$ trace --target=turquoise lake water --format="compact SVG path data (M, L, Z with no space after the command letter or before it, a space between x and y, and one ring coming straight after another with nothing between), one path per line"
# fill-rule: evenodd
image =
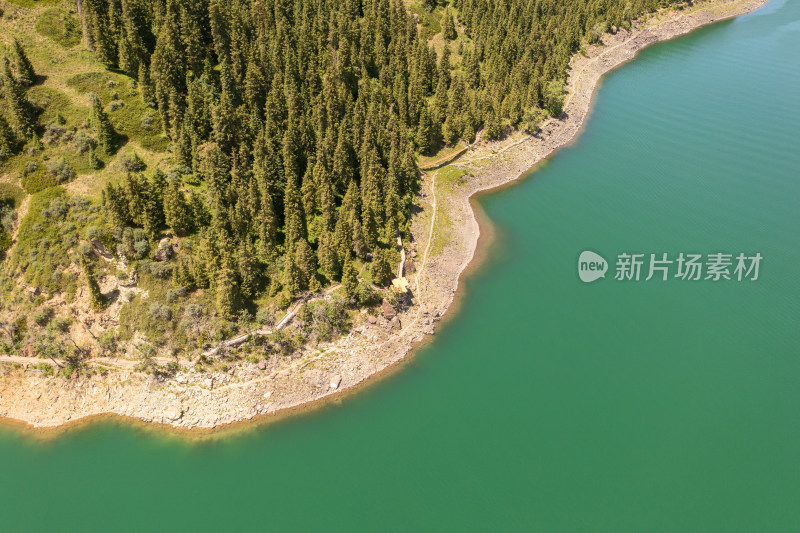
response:
M649 48L604 80L592 115L580 139L520 183L480 199L497 235L481 268L467 278L460 312L400 372L336 404L234 437L198 444L116 423L101 423L45 443L0 428L0 531L406 531L779 532L800 530L800 238L800 1L774 0L758 11ZM622 253L761 253L758 281L614 281L615 256ZM577 278L577 255L590 248L612 262L607 278L585 285Z

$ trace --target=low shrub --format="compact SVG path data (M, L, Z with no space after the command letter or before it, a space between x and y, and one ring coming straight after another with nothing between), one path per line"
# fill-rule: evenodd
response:
M92 150L96 147L97 141L87 133L84 131L80 131L74 136L73 141L75 147L79 154L83 154Z
M54 143L58 143L66 133L66 128L61 124L60 124L54 122L49 124L45 127L45 131L43 137L42 137L45 142L53 144Z
M35 368L39 370L46 376L53 376L54 374L54 370L52 365L48 363L43 362L36 365L35 364Z
M335 295L319 300L313 301L307 305L310 315L309 328L311 337L318 341L328 341L340 335L349 328L349 318L346 309L346 303L344 299Z
M126 154L120 157L120 161L119 163L122 169L127 172L140 172L146 169L146 165L144 161L135 152L129 155Z
M148 268L149 273L155 277L161 279L167 279L171 277L174 267L173 265L166 262L160 262L157 261L149 263Z
M191 319L196 320L200 318L203 313L202 309L200 305L193 303L189 303L186 307L184 311L184 316Z
M138 241L134 243L134 248L136 257L141 258L146 256L150 250L150 246L148 241Z
M167 322L172 319L172 313L169 307L163 304L158 303L154 303L150 305L149 312L151 319L158 320Z
M275 324L275 316L271 309L265 307L258 310L256 314L256 321L260 324L264 326L270 327Z
M168 303L175 303L178 299L186 296L186 289L183 287L177 287L179 288L171 289L167 290L166 296Z
M46 326L51 320L54 313L51 308L46 308L41 310L34 313L32 318L35 323L41 327Z
M55 317L51 323L53 328L63 333L69 331L69 327L71 323L71 319L67 317Z
M56 159L47 163L48 170L56 179L58 183L65 183L77 177L75 171L72 167L62 156Z
M98 341L100 346L104 353L115 353L117 346L117 342L118 340L116 334L112 331L106 331L100 335Z

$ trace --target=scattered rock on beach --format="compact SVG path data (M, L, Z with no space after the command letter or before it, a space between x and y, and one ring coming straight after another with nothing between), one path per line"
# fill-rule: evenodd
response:
M177 407L169 408L164 412L164 418L170 421L175 421L180 419L183 415L183 410Z

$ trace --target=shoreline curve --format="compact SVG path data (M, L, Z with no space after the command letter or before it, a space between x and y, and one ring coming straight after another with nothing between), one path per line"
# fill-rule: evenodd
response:
M149 414L111 411L63 414L56 423L38 422L35 413L11 413L4 404L0 393L0 429L10 428L30 437L47 440L101 422L119 423L147 432L168 433L192 440L205 440L252 431L297 415L310 413L341 402L403 369L413 362L416 351L434 338L433 322L449 321L457 316L465 295L462 281L485 266L488 252L496 234L495 227L478 203L479 196L510 185L527 176L561 148L576 141L590 116L601 80L608 73L635 58L639 51L649 45L679 37L705 26L748 13L766 4L768 0L705 0L683 11L667 10L652 16L657 19L655 25L637 24L632 32L621 30L615 35L606 34L603 39L611 44L592 49L589 56L575 55L571 60L564 120L552 118L543 124L538 135L510 137L497 143L482 143L452 165L471 170L474 178L464 186L455 188L450 196L440 199L434 210L442 209L464 221L456 243L448 242L450 257L432 259L431 264L424 263L418 276L426 275L428 279L418 296L420 303L408 312L409 325L378 346L370 345L374 352L389 344L395 349L384 359L361 356L361 362L371 362L372 366L365 371L359 366L352 377L333 390L319 391L289 401L272 409L229 413L219 421L208 418L197 423L180 423L183 413L176 419L153 415L159 408L151 408ZM337 346L297 368L298 373ZM412 233L425 235L430 228L421 219L422 229ZM479 163L486 158L491 162L487 169ZM213 385L207 399L213 399ZM428 196L424 194L420 199L421 204ZM432 207L423 205L426 211Z

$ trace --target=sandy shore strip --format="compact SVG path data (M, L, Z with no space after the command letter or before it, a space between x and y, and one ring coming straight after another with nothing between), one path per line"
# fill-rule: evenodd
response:
M399 314L399 326L382 315L374 324L361 317L347 336L286 359L274 357L255 363L242 363L224 372L181 371L172 379L160 380L151 375L136 372L127 365L119 365L103 375L66 379L44 376L22 357L8 358L0 355L0 420L15 428L38 428L36 433L50 436L94 420L105 420L111 415L153 423L152 427L171 429L183 435L238 431L253 426L325 404L321 400L341 401L343 391L351 392L380 375L389 375L418 346L433 336L436 324L449 310L448 318L454 315L458 285L467 268L475 268L488 241L487 221L477 215L470 200L475 194L514 182L558 149L575 140L591 110L592 97L603 75L631 59L646 45L680 36L698 27L753 11L767 0L707 0L681 10L666 10L633 24L632 31L620 30L614 35L605 35L601 46L590 47L585 55L578 54L571 60L566 103L563 118L546 122L534 137L518 133L497 143L480 143L446 167L450 172L435 171L425 174L418 204L421 209L412 222L413 241L407 245L410 269L407 276L415 296L415 306Z

